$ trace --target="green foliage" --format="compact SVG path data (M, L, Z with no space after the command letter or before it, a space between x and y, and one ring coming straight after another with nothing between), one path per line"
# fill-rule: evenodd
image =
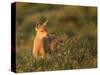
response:
M16 42L17 40L16 45L17 49L16 54L16 71L18 72L22 72L49 71L60 70L75 69L92 68L96 68L97 66L97 11L96 7L89 7L73 6L57 5L43 4L21 3L17 3L16 8L17 6L16 13ZM48 20L47 27L48 27L48 31L50 34L52 33L58 36L64 40L62 41L64 42L60 43L59 48L57 51L58 52L47 53L46 58L44 59L35 59L32 54L33 45L33 41L36 33L34 28L36 24L42 22L46 20Z

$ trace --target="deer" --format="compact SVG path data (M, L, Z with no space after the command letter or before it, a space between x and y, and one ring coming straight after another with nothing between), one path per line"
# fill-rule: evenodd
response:
M56 37L55 35L50 35L48 32L46 25L48 21L49 20L45 21L45 22L41 24L37 24L35 28L36 32L35 39L34 37L33 50L33 55L37 58L45 58L47 49L48 48L52 51L57 50L58 45L59 41Z

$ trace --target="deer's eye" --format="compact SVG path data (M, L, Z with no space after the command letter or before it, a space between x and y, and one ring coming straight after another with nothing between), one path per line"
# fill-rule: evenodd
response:
M44 30L40 31L43 32L43 31Z

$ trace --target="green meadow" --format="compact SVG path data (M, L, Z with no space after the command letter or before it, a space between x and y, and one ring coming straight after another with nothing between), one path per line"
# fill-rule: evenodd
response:
M97 8L95 7L82 6L64 5L57 5L45 4L27 3L18 3L17 1L16 6L16 72L30 72L47 71L64 70L81 69L92 68L96 68L97 66ZM34 38L36 34L35 27L37 23L43 22L46 20L48 20L47 26L49 34L53 34L52 33L59 37L63 38L63 42L59 44L59 49L55 52L49 53L45 53L47 54L45 59L35 59L32 53L33 45Z

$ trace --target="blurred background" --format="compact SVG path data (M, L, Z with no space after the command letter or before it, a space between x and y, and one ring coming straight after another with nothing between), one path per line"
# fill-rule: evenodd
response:
M58 70L72 69L89 68L96 68L97 66L97 8L95 7L78 6L68 5L58 5L50 4L24 3L17 2L16 5L16 49L17 47L16 56L16 71L19 72L41 71ZM48 20L47 26L48 28L48 32L51 34L55 34L56 36L60 36L64 40L62 44L60 44L60 48L58 51L58 53L52 54L47 54L47 58L44 60L35 60L32 54L33 44L34 37L36 33L34 28L37 23L40 23L46 21L44 20Z

